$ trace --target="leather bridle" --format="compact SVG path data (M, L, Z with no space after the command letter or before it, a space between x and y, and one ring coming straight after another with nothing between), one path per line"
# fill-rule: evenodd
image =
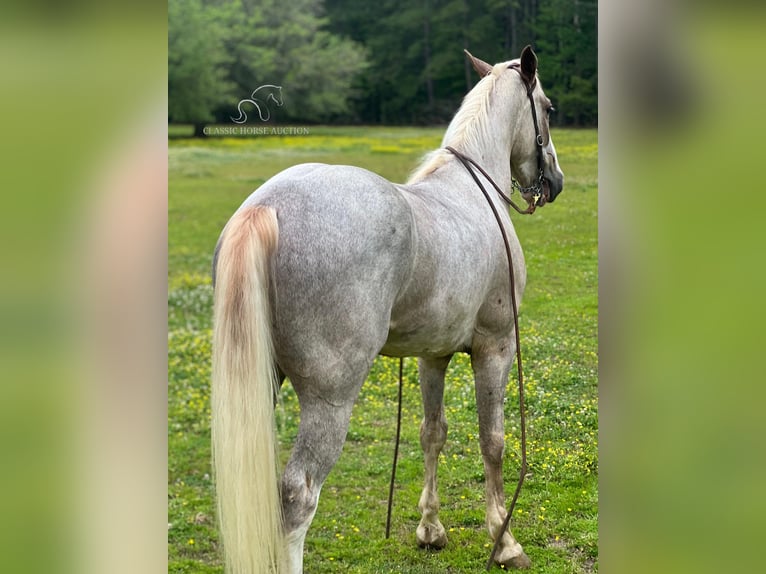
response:
M529 100L535 133L535 142L537 166L537 178L531 186L521 186L517 180L512 177L511 184L511 194L515 189L521 194L532 194L533 200L529 204L527 209L523 210L516 205L508 195L504 193L484 169L474 160L449 146L445 148L458 158L472 176L478 186L482 187L471 166L475 167L492 185L503 200L521 214L533 214L544 191L543 183L544 179L544 142L540 129L533 95L537 82L535 77L528 83L522 73L519 64L513 63L507 67L518 72L526 88L526 94Z
M530 193L534 196L533 204L536 204L543 192L544 168L544 147L545 143L540 131L533 94L537 81L535 77L528 83L522 74L519 63L510 64L508 69L512 69L518 72L526 87L526 93L529 100L535 133L536 155L537 159L538 175L536 180L532 186L524 187L519 184L516 180L512 178L512 189L516 189L521 193Z

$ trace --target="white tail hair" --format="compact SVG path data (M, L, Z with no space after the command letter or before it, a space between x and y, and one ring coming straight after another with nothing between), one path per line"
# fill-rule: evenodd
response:
M280 496L277 483L278 451L274 417L274 399L278 385L274 367L269 298L270 269L278 238L278 225L275 210L262 206L247 206L236 213L224 229L217 260L214 311L212 387L211 393L213 466L215 477L220 534L227 572L231 574L251 574L280 572L283 564L284 550Z

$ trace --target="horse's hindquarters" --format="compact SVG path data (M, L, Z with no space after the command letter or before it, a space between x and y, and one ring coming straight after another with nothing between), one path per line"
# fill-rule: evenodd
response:
M275 360L280 370L289 377L301 404L300 424L295 444L281 481L282 514L288 549L288 572L301 572L304 539L316 509L322 485L341 452L355 400L375 357L385 342L393 301L409 273L411 254L411 220L406 202L391 184L371 173L357 168L316 165L296 166L270 180L248 199L247 203L270 207L277 215L280 239L273 259L271 295L272 336Z
M411 218L407 204L393 185L373 173L355 167L316 165L296 166L270 180L248 200L273 207L279 219L280 237L274 264L273 315L275 351L279 367L292 379L300 379L325 370L329 365L360 361L367 363L376 355L385 342L391 309L402 284L408 276L411 257Z

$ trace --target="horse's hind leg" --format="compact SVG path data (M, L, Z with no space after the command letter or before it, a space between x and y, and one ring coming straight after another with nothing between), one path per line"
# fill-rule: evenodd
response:
M480 345L472 356L472 365L475 377L476 398L479 421L480 443L484 463L487 511L487 526L492 539L496 541L498 536L503 536L494 560L504 567L526 568L530 566L530 561L510 531L500 532L506 515L502 470L504 439L503 403L505 388L513 355L513 344L509 339Z
M439 503L437 488L437 477L438 457L445 443L448 427L444 411L443 398L445 373L451 356L438 359L419 359L420 381L424 412L424 416L420 430L420 438L425 460L425 484L418 506L422 514L422 518L416 532L419 545L428 547L443 548L447 542L446 532L438 517Z
M292 453L283 473L281 486L284 528L286 536L288 565L286 572L297 574L302 573L303 549L306 534L316 511L321 488L330 471L340 456L347 433L353 405L369 369L372 358L368 362L351 369L348 365L331 375L291 379L301 405L299 430Z

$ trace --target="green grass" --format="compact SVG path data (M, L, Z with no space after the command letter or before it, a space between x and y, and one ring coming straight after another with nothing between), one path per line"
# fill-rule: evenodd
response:
M554 138L567 184L558 200L530 217L513 216L528 267L528 284L521 310L520 325L527 394L530 473L522 490L512 528L540 574L598 572L597 373L597 142L595 130L554 130ZM212 294L209 276L211 256L218 234L233 211L253 189L282 169L305 160L363 166L395 181L403 181L422 155L439 145L443 129L310 127L310 135L285 137L174 139L170 142L169 207L169 572L222 572L215 528L210 464L209 421L210 334ZM324 486L316 517L306 539L305 572L372 572L453 573L481 571L491 549L484 525L483 468L479 452L477 419L469 357L456 354L447 374L445 402L450 429L439 470L442 521L448 531L449 545L439 553L417 549L414 532L420 517L416 506L422 486L423 466L418 434L421 411L415 359L406 359L402 436L391 540L384 540L387 489L394 438L398 363L394 359L378 358L356 404L344 452ZM520 459L516 384L510 380L506 410L506 491L512 492ZM278 417L285 461L295 436L299 414L293 389L285 383Z

